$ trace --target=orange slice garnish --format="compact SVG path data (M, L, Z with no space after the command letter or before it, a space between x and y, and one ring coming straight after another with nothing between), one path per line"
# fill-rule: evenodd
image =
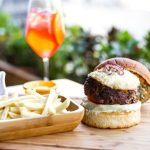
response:
M61 45L64 40L65 32L64 26L62 20L61 15L59 11L57 11L55 16L54 19L54 25L53 23L54 32L56 39L59 45Z

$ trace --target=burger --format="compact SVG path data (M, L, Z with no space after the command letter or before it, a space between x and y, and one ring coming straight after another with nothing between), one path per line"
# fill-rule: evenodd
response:
M130 127L139 123L141 119L141 103L147 101L150 97L150 73L146 67L140 63L136 61L132 60L128 58L113 58L105 61L100 64L95 68L93 72L89 73L87 78L84 84L84 90L86 97L82 104L85 109L85 114L83 119L83 123L87 124L87 125L99 128L123 128Z

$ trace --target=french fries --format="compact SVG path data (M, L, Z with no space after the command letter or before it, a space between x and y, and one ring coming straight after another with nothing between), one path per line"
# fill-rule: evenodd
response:
M50 89L50 93L47 97L42 95L41 95L34 90L31 90L27 92L31 94L30 95L20 96L17 95L19 94L13 94L11 97L11 98L6 95L4 96L0 96L0 120L4 120L21 118L30 117L37 117L44 116L53 115L57 113L61 113L65 112L67 108L70 104L70 100L68 99L64 100L66 101L61 102L61 98L58 98L58 96L57 92L55 88Z
M70 100L68 99L66 99L63 103L59 105L55 108L56 110L56 112L61 112L67 108L70 104Z
M32 102L23 102L23 105L28 109L32 111L33 110L34 111L38 110L42 110L44 106L44 103L40 103L34 102L36 103Z
M14 107L10 107L10 112L18 114L20 111L18 107L12 106Z
M51 89L51 94L48 96L47 101L43 110L42 114L45 115L49 113L50 111L51 114L55 113L55 111L52 106L53 102L57 99L58 95L57 97L56 90L55 89Z
M24 117L37 117L41 116L41 115L34 112L30 112L26 107L18 107L20 108L21 116Z
M9 112L9 106L6 106L3 111L1 116L1 120L3 120L7 119L7 116Z
M10 117L10 118L15 119L15 118L19 118L21 116L17 113L12 112L8 112L8 113Z

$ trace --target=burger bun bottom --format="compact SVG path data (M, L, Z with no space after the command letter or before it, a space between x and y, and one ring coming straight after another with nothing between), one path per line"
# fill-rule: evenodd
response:
M125 111L119 112L104 112L88 110L89 109L85 108L85 112L84 117L82 121L84 123L89 126L95 127L98 128L125 128L133 126L139 123L141 119L141 114L140 109L138 109L126 112Z

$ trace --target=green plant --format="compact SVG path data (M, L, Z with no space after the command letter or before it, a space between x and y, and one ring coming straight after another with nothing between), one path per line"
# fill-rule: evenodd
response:
M21 29L18 27L13 23L9 14L5 12L1 11L0 12L0 27L2 31L3 29L3 34L0 34L0 36L4 36L5 38L5 40L9 40L10 41L14 39L19 38L22 36Z
M143 63L150 69L150 33L149 31L142 42L141 40L141 42L137 40L127 31L121 31L115 28L112 28L109 32L106 38L103 38L100 43L99 54L100 60L102 61L109 58L116 57L127 57L133 59L134 59ZM141 47L141 43L146 43L142 46Z
M66 27L66 37L64 42L55 55L50 58L50 75L51 79L62 78L67 78L83 83L88 73L91 72L98 63L106 59L113 57L128 57L134 59L143 63L150 69L150 32L147 33L143 41L139 41L135 38L127 31L121 31L115 28L113 28L109 31L107 36L103 37L99 35L93 35L79 26L73 25L75 26ZM24 66L30 68L32 68L33 72L42 77L42 64L41 60L31 49L26 42L20 28L16 26L11 23L11 18L5 14L0 14L0 19L2 18L3 22L0 26L6 29L6 35L7 39L5 45L5 49L2 54L4 59L11 63L21 67Z
M8 43L16 40L17 39L21 38L22 36L21 29L15 25L14 24L12 21L10 16L6 12L0 11L0 56L3 57L3 52L4 52L6 48L6 44L4 43Z
M35 68L37 69L33 69L32 72L37 74L41 75L43 74L39 74L43 71L41 70L42 66L41 66L42 64L40 58L36 56L28 45L24 37L22 35L22 37L8 42L6 48L4 52L5 59L9 62L16 65L20 67L23 67L30 68L28 67Z
M88 72L92 69L93 69L93 66L97 64L98 60L99 59L94 56L94 46L99 43L96 37L97 36L91 36L90 32L87 32L83 30L80 26L73 26L69 27L66 27L66 36L65 40L63 44L55 55L52 57L51 62L51 67L52 77L61 78L65 77L68 78L73 79L79 82L84 82L84 78L86 77Z

